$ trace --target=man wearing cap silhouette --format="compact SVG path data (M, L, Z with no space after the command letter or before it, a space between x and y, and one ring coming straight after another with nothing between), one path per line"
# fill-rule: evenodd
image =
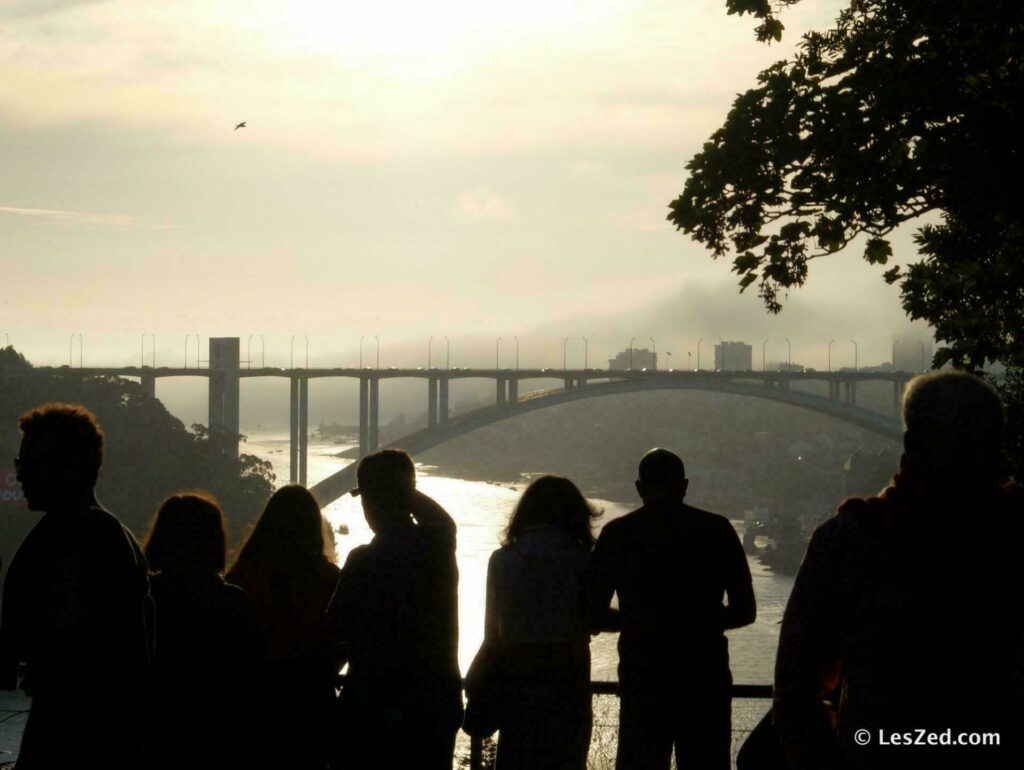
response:
M441 505L416 489L414 463L403 450L385 449L362 458L356 474L364 513L374 537L370 544L352 550L340 575L337 589L327 609L332 638L346 649L350 669L341 696L342 722L336 757L339 766L358 768L421 768L425 770L451 770L455 737L462 720L461 677L458 662L458 571L455 559L456 525Z
M727 518L684 504L688 484L682 459L666 449L653 449L641 459L636 487L644 506L605 525L593 553L590 584L595 627L605 627L613 592L618 594L620 713L620 731L616 766L620 770L668 770L674 746L678 765L706 770L729 770L731 759L731 680L725 631L752 623L756 612L749 568L739 539Z
M19 422L23 437L15 468L30 510L45 514L24 541L12 561L5 581L0 629L0 687L14 690L22 663L21 688L33 699L23 737L17 765L20 770L63 768L137 768L143 766L142 719L149 661L151 612L146 561L131 533L97 502L94 491L103 455L103 436L92 414L79 405L49 404L24 414Z

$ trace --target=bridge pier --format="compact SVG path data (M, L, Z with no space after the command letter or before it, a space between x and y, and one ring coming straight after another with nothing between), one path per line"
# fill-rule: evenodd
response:
M367 377L359 377L359 457L365 456L368 452L369 440L368 432L369 414L369 381Z
M428 428L432 428L436 426L438 417L438 380L435 376L428 379L428 395L427 422Z
M507 400L506 385L506 379L500 375L496 377L496 403L499 407L505 405Z
M156 397L156 376L149 374L143 374L141 377L141 385L144 395L151 399Z
M299 444L298 451L299 455L298 474L298 482L305 486L307 481L308 437L309 433L308 426L308 417L309 413L308 406L309 401L308 396L309 379L304 377L299 380L299 413L298 418Z
M237 458L239 447L239 415L240 407L239 386L240 342L239 338L209 338L208 416L210 434L225 455Z
M448 377L442 377L440 381L439 406L439 421L442 426L447 425L449 421L449 387L450 381Z
M844 395L844 401L847 403L852 403L852 383L849 381L843 381Z
M508 401L510 405L515 406L518 402L518 378L512 377L508 379Z
M369 414L368 437L368 452L375 452L379 447L379 379L375 377L369 380Z

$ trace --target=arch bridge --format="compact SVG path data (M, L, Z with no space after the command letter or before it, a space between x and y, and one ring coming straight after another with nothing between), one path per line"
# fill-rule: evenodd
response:
M531 411L586 398L659 390L699 390L765 399L822 413L890 439L899 440L902 432L897 418L900 398L911 373L843 370L835 372L797 371L714 371L566 369L314 368L240 368L240 339L231 337L209 339L209 368L161 367L39 367L18 373L57 376L112 376L140 378L144 392L154 398L156 379L170 377L202 377L208 379L208 423L211 433L219 434L226 451L238 454L240 379L275 377L290 380L290 481L307 483L309 380L346 377L359 381L359 457L379 448L379 385L385 379L419 378L427 381L427 426L391 444L418 453L468 432ZM495 405L452 416L450 406L450 387L453 380L486 378L495 382ZM857 384L866 381L883 381L892 383L891 413L885 415L857 405ZM354 485L354 466L342 470L311 488L323 505L335 499ZM557 380L561 387L520 394L520 383L527 380ZM827 382L828 397L792 388L792 383Z

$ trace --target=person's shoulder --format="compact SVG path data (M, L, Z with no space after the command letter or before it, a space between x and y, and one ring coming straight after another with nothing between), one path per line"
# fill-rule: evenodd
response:
M642 513L643 509L639 508L620 516L605 523L600 532L600 538L605 538L612 539L625 536L634 531L639 527L643 525Z
M703 509L688 505L684 503L683 507L686 512L692 519L709 528L722 531L729 530L734 530L731 522L726 516Z

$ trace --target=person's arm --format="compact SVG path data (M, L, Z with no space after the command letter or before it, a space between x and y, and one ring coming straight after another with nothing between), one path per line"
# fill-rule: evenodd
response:
M809 544L784 613L775 669L773 720L777 734L794 770L837 770L842 766L841 753L834 729L831 708L824 701L824 693L837 686L841 670L840 641L837 621L840 613L836 568L837 550L834 546L834 520L830 520L816 531Z
M730 523L725 525L728 527L725 564L726 568L725 589L727 603L723 608L722 620L723 630L739 628L753 623L756 617L756 604L748 562L741 543Z
M616 576L617 558L615 554L614 538L609 536L607 532L603 532L599 538L589 561L587 580L588 599L591 633L609 632L622 630L619 611L609 606L616 589Z
M500 628L497 593L497 575L498 567L496 563L497 551L491 557L488 564L486 582L485 615L484 642L496 642L500 635Z

